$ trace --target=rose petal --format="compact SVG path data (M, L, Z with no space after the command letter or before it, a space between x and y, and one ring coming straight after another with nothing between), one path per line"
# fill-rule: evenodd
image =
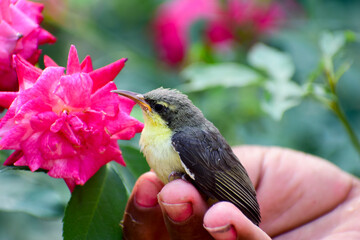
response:
M47 160L65 159L75 157L77 154L77 152L72 145L68 142L66 140L64 137L58 134L51 132L45 132L41 137L39 140L40 142L40 149L43 156L46 156ZM46 165L46 163L43 163L43 167L45 167L48 169L53 166Z
M40 132L36 132L38 133L34 133L29 137L25 140L21 142L21 149L23 149L24 155L20 160L14 163L15 166L25 166L25 165L29 166L29 167L31 171L35 171L39 169L41 167L43 159L39 148L38 147L38 141L39 137L41 137L42 133Z
M24 36L25 36L31 32L36 28L38 27L38 24L35 22L28 16L14 5L10 4L9 8L12 19L11 25L15 30L19 32Z
M48 111L46 112L42 112L31 117L30 122L31 128L35 131L44 131L49 129L50 128L51 130L51 127L58 118L58 117L54 112Z
M111 90L115 90L116 89L116 85L112 82L110 82L103 87L97 90L91 97L91 109L96 111L103 112L110 116L114 116L117 114L118 110L118 105L122 103L121 102L116 93L111 93ZM130 106L131 105L133 101L124 100L124 102L128 102Z
M67 75L60 77L60 83L55 90L54 93L57 96L63 101L66 106L73 108L87 108L90 104L90 97L92 85L92 81L88 75L89 74L76 73L78 74Z
M108 82L113 81L118 74L124 66L127 59L123 58L119 60L106 66L93 71L90 74L91 79L92 77L93 83L93 87L92 92L96 91L100 88L106 85Z
M69 75L75 73L77 73L81 71L81 69L78 56L77 51L74 45L71 45L68 57L67 70L66 74Z
M41 22L43 19L43 17L41 13L44 7L43 4L38 3L29 1L22 0L18 0L15 4L16 8L17 8L23 12L37 23L41 23Z
M6 160L4 163L4 165L8 166L12 165L22 157L23 157L23 151L21 150L15 150Z
M56 62L48 56L46 55L44 55L44 62L45 68L50 67L56 67L58 66Z
M15 99L17 96L17 92L0 92L0 106L5 108L9 108L11 104Z
M93 67L91 58L88 54L88 57L87 55L81 64L81 71L85 73L89 73L93 71Z
M13 57L14 65L15 65L19 83L20 90L28 89L28 88L32 87L37 79L38 79L42 72L41 69L37 68L34 66L30 64L24 58L19 55L14 55Z
M56 38L50 33L44 29L41 29L41 27L39 32L38 39L38 44L42 45L47 43L52 44L56 42Z
M22 84L34 83L33 76L27 76L32 80L30 81L24 79L24 74L20 72L17 78L15 70L16 64L13 64L12 55L16 54L27 60L29 65L33 65L37 63L41 52L38 48L38 44L51 43L55 42L56 38L38 25L43 19L41 12L43 8L42 4L26 1L28 0L1 0L0 3L0 91L19 91L19 83ZM27 84L26 86L21 86L20 89L28 88Z

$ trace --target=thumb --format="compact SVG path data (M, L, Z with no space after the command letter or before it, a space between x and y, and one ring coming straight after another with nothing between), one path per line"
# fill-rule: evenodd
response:
M206 213L204 217L204 226L211 235L217 240L243 239L246 240L270 240L271 238L257 226L252 223L241 211L232 204L228 202L219 202L211 207Z

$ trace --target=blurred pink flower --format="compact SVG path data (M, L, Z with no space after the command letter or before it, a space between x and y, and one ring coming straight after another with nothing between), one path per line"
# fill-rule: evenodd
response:
M189 29L194 22L201 20L208 20L216 17L218 9L217 0L172 0L174 1L169 1L160 6L157 12L157 15L154 21L155 34L156 44L161 58L170 65L176 65L182 61L186 53L188 45L188 39Z
M182 62L186 56L189 47L190 29L193 24L200 20L204 20L205 24L204 35L204 42L215 48L218 46L230 45L236 42L242 44L256 40L258 35L265 34L270 32L277 28L278 24L285 16L281 7L276 2L262 3L256 0L229 0L225 1L219 0L172 0L160 6L154 21L155 35L155 43L161 59L170 65L176 65Z
M41 4L24 0L0 0L0 91L17 91L18 87L18 83L15 71L12 62L12 54L18 54L32 64L35 64L38 60L41 51L38 49L38 45L55 42L56 38L39 26L43 19L41 13L43 9L43 5Z
M48 170L48 175L55 178L63 178L71 190L77 185L83 185L100 167L113 160L125 166L117 141L119 139L128 140L143 129L143 124L129 115L135 103L110 91L116 89L116 85L112 81L123 67L126 59L121 59L97 70L93 70L91 59L88 55L80 65L76 49L73 45L70 49L66 72L48 57L44 58L46 67L43 71L35 67L19 56L13 56L19 80L19 92L0 92L0 103L6 108L10 102L11 104L7 112L0 122L0 149L15 149L14 153L5 161L4 165L28 166L32 172L41 169Z
M250 27L255 33L262 34L270 32L277 28L279 23L285 16L283 10L280 5L276 2L261 3L260 1L252 0L228 0L228 6L226 10L226 16L228 17L228 21L234 22L234 26L238 29L242 27Z

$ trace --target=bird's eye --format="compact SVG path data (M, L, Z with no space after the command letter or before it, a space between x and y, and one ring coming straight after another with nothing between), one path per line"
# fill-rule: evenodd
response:
M156 112L160 112L164 110L165 107L161 104L155 104L154 108Z

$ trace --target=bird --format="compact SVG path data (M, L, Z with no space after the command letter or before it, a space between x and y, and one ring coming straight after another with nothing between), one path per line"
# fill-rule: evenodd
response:
M261 220L259 205L256 196L256 192L247 172L219 130L208 120L204 116L200 109L196 107L186 95L175 89L170 89L161 87L143 94L133 92L125 90L113 90L113 92L133 100L141 107L144 118L144 127L140 137L139 146L150 167L164 184L181 177L188 180L204 195L208 198L208 202L227 201L235 205L251 221L258 226Z

